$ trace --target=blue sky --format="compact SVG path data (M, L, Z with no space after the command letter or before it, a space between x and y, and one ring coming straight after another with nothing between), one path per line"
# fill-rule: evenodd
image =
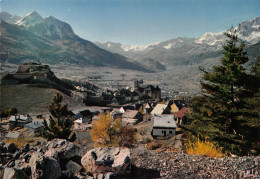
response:
M75 33L87 40L103 42L108 41L119 42L125 44L139 45L144 44L167 40L178 37L200 37L206 32L219 32L236 25L245 20L251 20L256 17L260 17L260 0L0 0L0 5L2 10L16 15L23 16L32 11L37 11L44 17L51 15L70 24L74 30Z

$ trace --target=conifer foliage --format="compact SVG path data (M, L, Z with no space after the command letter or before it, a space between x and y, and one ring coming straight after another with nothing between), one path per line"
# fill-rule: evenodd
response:
M234 29L231 28L229 32L225 34L227 38L226 42L223 46L223 56L220 65L214 66L212 70L208 71L204 69L200 69L204 72L201 84L202 95L194 98L193 100L192 109L193 112L190 116L192 124L186 129L196 136L200 136L201 138L208 139L218 144L226 152L240 155L247 154L250 149L252 149L254 141L257 137L251 135L256 135L255 131L255 126L252 125L251 120L254 114L250 113L247 109L251 107L247 104L248 98L251 98L253 93L250 75L246 73L246 69L242 66L249 60L244 50L245 44L239 42L238 38Z
M49 125L45 119L44 122L44 129L42 135L42 136L48 140L51 140L55 138L66 139L70 141L76 141L76 136L74 132L72 136L71 133L72 133L71 128L73 124L73 122L70 116L70 113L68 109L68 104L62 105L63 96L58 93L57 94L57 95L53 97L53 100L49 106L50 117L49 121L50 119Z

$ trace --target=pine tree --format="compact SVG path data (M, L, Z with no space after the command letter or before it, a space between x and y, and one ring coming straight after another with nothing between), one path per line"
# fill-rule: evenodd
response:
M212 71L206 71L205 69L201 69L204 74L201 82L202 96L195 97L193 100L192 109L193 112L190 116L192 124L186 129L196 136L199 135L201 138L208 139L215 142L227 152L241 155L247 153L252 144L248 142L252 137L252 133L249 132L251 115L247 110L248 106L247 99L251 97L252 93L250 81L250 77L243 66L248 60L248 58L243 50L245 46L244 42L240 43L235 31L232 27L229 32L225 34L227 38L226 42L223 46L223 56L221 60L221 64L213 67Z
M258 58L258 60L253 65L251 69L250 76L251 74L251 81L250 81L253 87L254 93L253 97L248 99L248 105L250 108L248 111L252 114L250 120L250 129L251 137L248 142L250 142L252 145L252 149L254 150L254 154L259 156L260 152L260 108L260 58Z
M56 96L54 96L53 100L49 106L49 111L51 115L50 114L49 125L45 119L44 122L44 129L42 135L45 138L47 138L47 140L51 140L55 138L66 139L70 141L76 141L76 136L74 132L72 136L71 135L71 128L73 124L72 120L69 115L68 104L62 105L63 96L61 96L58 92Z

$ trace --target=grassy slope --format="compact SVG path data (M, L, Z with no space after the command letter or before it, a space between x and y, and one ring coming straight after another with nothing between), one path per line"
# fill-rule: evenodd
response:
M8 108L13 107L17 108L19 113L22 114L41 114L48 113L48 107L54 95L56 94L57 90L51 88L47 88L39 87L35 85L12 85L8 86L0 86L0 110ZM85 106L79 102L74 100L67 96L64 97L64 102L69 104L69 109L76 109L74 108Z

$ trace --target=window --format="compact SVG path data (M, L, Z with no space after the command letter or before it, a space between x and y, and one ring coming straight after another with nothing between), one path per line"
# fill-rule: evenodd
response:
M162 133L163 135L163 130Z
M169 131L169 134L172 134L172 131Z

